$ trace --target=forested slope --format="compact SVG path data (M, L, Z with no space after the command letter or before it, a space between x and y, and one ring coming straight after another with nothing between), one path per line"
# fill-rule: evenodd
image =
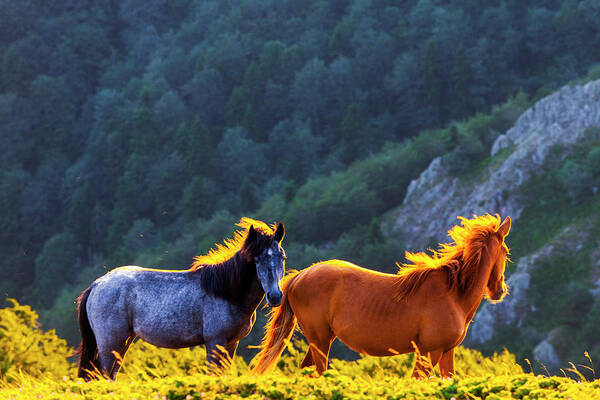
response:
M93 279L114 266L133 263L162 267L186 267L194 256L229 234L242 214L288 223L287 246L290 266L302 267L319 258L335 256L391 271L404 243L380 231L381 215L402 203L408 184L436 157L445 155L450 170L464 174L486 158L496 137L507 130L532 101L589 71L588 79L600 74L593 65L600 60L600 7L594 1L495 1L407 2L350 0L320 1L163 1L49 2L1 0L0 5L0 138L3 148L0 158L0 290L39 309L45 328L56 327L61 335L76 341L73 298Z

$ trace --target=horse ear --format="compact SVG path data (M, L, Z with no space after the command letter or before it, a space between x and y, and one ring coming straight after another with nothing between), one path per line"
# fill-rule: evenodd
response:
M257 236L257 232L254 228L253 225L250 225L247 236L245 241L245 245L247 245L252 242L256 240Z
M508 215L503 222L502 222L497 231L497 232L502 238L503 239L509 234L511 226L511 219Z
M279 222L279 223L276 230L274 234L274 240L278 241L276 242L281 242L283 239L285 235L285 228L283 223L281 222Z

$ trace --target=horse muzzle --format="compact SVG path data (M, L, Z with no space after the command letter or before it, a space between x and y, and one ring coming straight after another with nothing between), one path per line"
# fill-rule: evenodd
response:
M267 301L270 307L277 307L281 304L283 293L282 295L282 291L277 293L267 293L266 296Z
M506 292L500 291L498 291L490 295L490 299L494 301L498 301L502 299L504 297L505 293Z
M497 290L493 290L495 291L489 293L489 298L494 302L501 302L504 297L504 296L508 294L508 287L503 281L501 285Z

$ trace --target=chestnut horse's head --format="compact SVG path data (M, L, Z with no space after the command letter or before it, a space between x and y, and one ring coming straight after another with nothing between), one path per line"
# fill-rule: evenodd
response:
M411 296L432 271L442 268L448 275L448 289L457 291L460 296L471 292L477 287L477 296L481 295L482 291L491 302L498 302L507 294L508 288L504 281L505 266L509 252L504 240L510 230L511 220L508 216L503 222L498 214L494 216L487 214L469 219L458 217L461 221L461 225L456 225L447 232L455 243L441 244L438 250L432 250L432 256L423 252L417 253L406 252L406 258L413 264L403 264L397 274L401 277L396 297L399 301ZM487 278L485 288L480 287Z
M492 241L497 244L494 246L490 246L490 256L492 257L493 263L492 269L487 286L487 296L489 301L494 302L500 302L508 292L508 288L505 282L505 267L509 251L504 241L510 230L511 224L511 220L508 216L500 225L493 236Z

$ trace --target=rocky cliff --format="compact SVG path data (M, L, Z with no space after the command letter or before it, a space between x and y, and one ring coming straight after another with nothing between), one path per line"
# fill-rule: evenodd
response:
M390 233L400 236L409 249L419 250L433 242L445 241L449 238L445 233L455 222L458 215L468 216L487 212L498 213L502 216L509 215L515 220L519 218L522 208L516 195L519 187L541 168L554 146L572 144L580 140L588 127L600 127L600 81L594 81L582 86L566 87L539 101L520 116L513 128L498 137L494 143L490 155L492 159L487 168L477 180L463 179L449 174L444 166L441 158L434 159L426 170L410 184L402 205L390 214L389 219L394 221L389 228Z

